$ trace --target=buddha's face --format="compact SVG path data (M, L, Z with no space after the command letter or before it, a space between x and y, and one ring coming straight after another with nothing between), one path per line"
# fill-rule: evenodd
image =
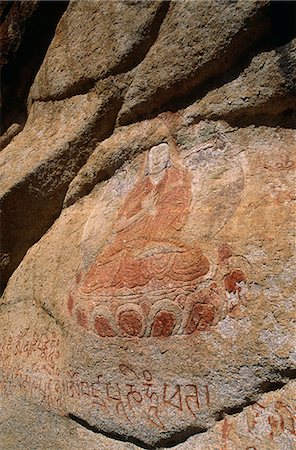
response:
M147 173L151 175L155 175L160 173L166 168L169 166L170 158L169 152L169 148L168 144L164 143L162 143L158 145L151 148L148 155L147 172Z

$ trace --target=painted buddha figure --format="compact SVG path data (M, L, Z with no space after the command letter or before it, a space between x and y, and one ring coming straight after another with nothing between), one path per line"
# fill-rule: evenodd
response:
M133 188L127 196L118 212L113 229L114 237L98 255L93 265L80 278L72 291L69 303L69 310L76 308L76 319L78 323L94 330L100 336L146 336L150 335L161 336L173 334L181 327L189 327L184 322L183 313L178 304L178 299L183 298L183 303L191 292L195 290L199 278L205 275L209 270L209 262L197 245L183 242L180 236L180 231L186 222L191 201L191 173L179 163L171 158L168 144L163 143L150 149L141 175ZM191 319L188 311L187 322Z

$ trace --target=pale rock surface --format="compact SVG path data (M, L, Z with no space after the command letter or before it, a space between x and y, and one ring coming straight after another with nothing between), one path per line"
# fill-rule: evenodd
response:
M1 226L6 238L1 247L1 267L3 271L3 285L18 264L28 248L41 237L59 214L68 184L92 151L96 144L97 140L101 140L111 133L115 122L116 115L122 102L122 98L126 76L111 77L97 83L89 93L72 97L61 101L35 102L32 107L24 129L3 149L0 155L1 176L0 174L2 219Z
M32 86L30 96L32 100L52 99L63 98L89 90L90 86L97 80L130 70L139 63L154 40L160 23L169 3L157 0L139 1L123 1L117 0L107 1L86 1L71 1L57 28L55 36L50 46L41 68Z
M97 183L106 179L113 175L116 169L123 165L125 161L130 160L139 153L143 152L147 149L147 145L151 147L160 143L170 134L165 120L166 116L164 115L158 118L138 123L125 127L120 128L115 130L111 137L105 140L97 146L85 164L77 174L70 184L64 200L64 206L68 206L73 203L79 198L89 192Z
M28 96L28 118L22 131L13 126L3 137L4 147L0 155L1 170L3 281L8 283L0 301L0 450L124 450L173 448L177 450L289 450L295 447L295 331L293 327L295 302L295 160L296 134L293 119L295 71L295 43L288 28L290 5L276 6L284 17L288 32L274 38L267 50L260 39L273 31L269 1L141 2L131 0L111 2L71 1L61 20Z
M11 400L16 394L59 415L71 414L72 420L82 420L101 432L125 436L151 446L159 446L182 439L189 430L204 431L214 426L221 414L258 399L267 386L288 381L293 365L292 299L296 289L292 275L295 262L293 233L295 221L292 207L295 178L295 131L254 126L237 130L222 122L203 122L190 126L182 125L178 116L166 118L167 132L160 144L147 148L119 168L110 179L96 186L90 194L64 211L47 234L30 250L10 280L2 300L1 333L4 344L3 393Z
M190 0L172 2L160 30L158 38L139 67L125 97L125 101L119 115L119 123L124 124L150 113L166 104L187 94L211 79L223 76L237 60L270 29L270 18L267 13L268 1L253 1L224 2L213 0L198 2Z
M296 443L295 430L296 399L295 394L295 381L291 381L283 388L276 392L271 392L262 396L259 401L250 406L248 406L240 413L233 416L227 416L220 422L213 427L213 429L205 433L190 438L185 443L172 448L180 450L201 450L205 449L210 450L225 449L229 450L244 449L254 450L258 449L263 450L289 450L295 448Z
M295 417L296 411L295 382L291 381L284 387L275 392L263 394L256 403L245 407L243 411L231 416L227 415L210 430L189 438L182 444L170 447L175 450L203 450L232 449L289 450L295 448ZM92 430L88 430L76 423L60 417L52 415L36 406L30 406L24 402L19 402L18 406L21 413L16 409L6 416L0 427L2 435L2 446L6 449L21 450L31 448L38 450L73 450L138 450L138 446L131 443L117 441L97 433ZM17 420L19 432L15 434L15 424Z
M272 116L278 115L290 108L295 111L296 107L296 38L286 45L269 52L263 53L253 58L250 64L238 78L217 89L211 91L199 101L187 108L185 115L186 120L191 121L197 121L204 117L212 119L222 117L231 120L238 118L254 117L267 113Z

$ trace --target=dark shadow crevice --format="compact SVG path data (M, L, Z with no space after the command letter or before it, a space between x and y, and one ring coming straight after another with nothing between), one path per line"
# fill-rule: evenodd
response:
M220 114L200 115L195 117L193 123L197 123L203 120L219 121L220 120L227 122L232 128L245 128L253 125L258 127L260 126L264 126L273 128L278 127L289 129L296 129L296 99L290 98L283 99L279 98L275 98L266 103L263 108L248 108L226 114ZM281 104L282 111L277 114L270 114L266 111L279 107L279 104Z
M270 37L270 41L269 45L273 48L282 46L290 42L296 35L296 2L288 0L272 0L270 3L270 11L272 27L272 34ZM268 47L268 40L267 43Z
M103 431L92 425L87 421L69 412L68 417L73 421L87 429L95 433L100 434L114 440L122 442L129 442L137 446L142 449L153 450L160 448L170 448L175 446L186 441L190 437L197 434L202 433L207 431L205 428L190 426L185 429L175 433L171 438L166 438L158 440L155 444L152 445L146 444L142 441L136 438L129 436L123 436L118 433L114 432L107 432Z
M2 102L1 125L1 134L6 130L14 123L24 124L27 118L27 99L30 88L35 77L41 65L47 50L55 32L56 27L61 17L68 5L69 1L41 1L36 5L30 2L25 2L11 1L6 7L3 12L0 32L1 38L2 65L1 76L1 90Z
M13 2L11 1L2 0L2 1L0 4L0 25L4 22L12 6Z

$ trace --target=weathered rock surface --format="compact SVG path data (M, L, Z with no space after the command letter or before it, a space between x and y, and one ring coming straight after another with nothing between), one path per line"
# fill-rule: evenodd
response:
M209 80L223 75L256 41L266 33L271 25L269 16L267 12L268 2L262 1L252 1L224 2L222 7L220 1L195 2L190 0L171 2L170 8L160 30L159 37L139 67L128 91L119 118L120 124L130 122L161 107L167 103L183 96Z
M125 72L130 70L140 62L156 38L157 31L169 2L157 1L123 1L117 0L108 2L104 1L72 1L59 24L54 38L49 48L43 64L33 84L31 91L31 99L38 100L64 98L78 93L87 91L94 82L107 76Z
M140 153L145 151L149 147L159 144L169 135L168 128L166 124L166 116L164 115L156 119L138 123L115 130L111 137L105 140L97 146L87 161L70 184L64 200L64 207L74 203L77 199L90 192L93 187L99 182L111 177L117 169L123 165L128 160L130 160Z
M97 84L91 92L60 101L44 102L35 102L32 107L25 127L1 153L0 158L0 165L2 172L0 181L1 185L2 231L5 237L1 250L1 267L3 271L3 277L4 283L18 264L28 248L41 237L59 214L68 184L96 145L97 140L101 140L112 132L116 116L122 102L124 83L120 77L110 77ZM15 170L10 170L12 163Z
M215 90L211 91L197 103L189 107L185 116L187 121L197 121L204 117L215 119L223 117L229 120L233 120L238 118L243 119L250 117L257 117L261 114L267 114L271 116L278 115L289 109L296 111L296 38L288 44L284 46L267 53L263 53L258 56L254 57L249 66L237 79Z
M119 1L71 2L62 17L29 94L27 121L9 127L1 138L2 264L4 293L0 300L0 450L54 449L135 450L140 448L188 450L289 449L296 447L295 422L295 337L293 308L295 304L295 186L296 182L295 79L295 42L292 35L290 3L250 2ZM20 112L15 109L7 123Z
M7 146L13 138L14 137L18 134L21 129L22 128L20 124L14 122L0 138L0 150L1 150Z
M289 450L295 446L295 382L292 381L277 392L273 392L263 395L258 402L245 408L243 412L232 417L227 416L211 430L199 436L191 438L184 444L176 447L181 450L200 450L204 449L213 450L218 448L227 449L250 449L271 450L284 449Z
M295 382L291 381L283 388L277 391L262 395L257 403L245 407L244 411L231 416L227 415L210 430L190 438L185 443L170 447L176 450L203 450L255 448L262 450L289 450L295 446ZM49 414L37 406L31 407L26 404L21 404L21 416L15 408L12 413L0 426L3 438L3 446L8 449L21 450L28 448L55 450L58 448L62 450L76 449L89 450L135 450L140 447L131 443L120 442L97 433L93 430L89 430L73 421ZM18 435L15 432L15 420L20 424ZM26 433L29 428L30 433Z
M224 411L239 408L248 400L255 401L268 383L285 383L293 366L293 339L291 302L295 287L292 277L294 264L293 245L294 217L292 213L296 139L294 131L255 127L235 130L224 123L203 122L189 127L176 125L172 118L167 124L167 134L159 144L143 152L122 166L112 178L97 186L91 194L64 211L48 233L28 253L10 281L2 299L3 321L1 326L3 342L13 342L12 352L5 353L4 384L8 396L13 393L13 387L27 374L31 401L39 403L61 415L67 412L106 433L127 436L153 446L175 440L189 429L207 430ZM45 394L39 391L38 378L45 383ZM27 397L28 391L20 386L20 393ZM44 362L41 354L45 345Z

